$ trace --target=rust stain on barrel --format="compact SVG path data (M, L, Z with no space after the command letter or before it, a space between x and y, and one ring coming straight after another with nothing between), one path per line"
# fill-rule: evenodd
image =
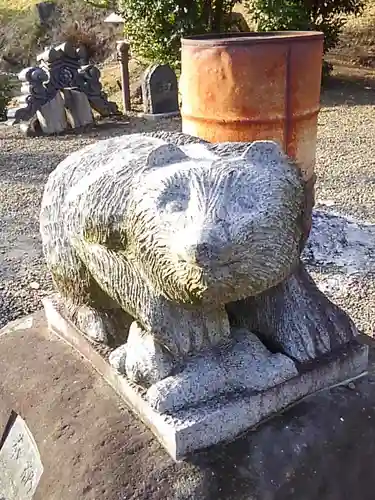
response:
M183 132L214 142L235 141L250 141L262 139L273 139L283 145L287 154L298 161L305 181L310 179L314 173L317 126L317 118L320 107L321 70L323 51L323 34L318 32L268 32L264 33L242 33L189 37L182 40L182 71L180 83L182 106Z

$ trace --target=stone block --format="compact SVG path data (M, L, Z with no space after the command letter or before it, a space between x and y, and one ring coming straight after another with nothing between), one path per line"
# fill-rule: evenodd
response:
M176 116L179 112L178 93L178 86L176 74L169 65L152 65L144 72L142 83L142 93L143 105L145 116L150 118L159 116L162 117Z
M62 92L68 123L73 129L83 127L94 123L93 115L89 101L86 95L82 92L76 90L70 89L63 89Z
M61 94L57 93L53 99L42 106L41 109L36 112L37 117L41 127L43 133L47 135L51 135L60 133L66 130L68 125L65 111L64 104Z
M39 452L33 437L24 420L18 415L12 411L6 426L5 431L0 441L0 498L8 500L32 500L43 472L43 466L41 462Z

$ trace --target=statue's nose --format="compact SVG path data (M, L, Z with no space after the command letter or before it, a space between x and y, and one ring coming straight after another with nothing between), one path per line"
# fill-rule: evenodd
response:
M221 251L225 249L226 245L226 238L224 233L217 229L207 229L196 234L192 237L194 235L176 235L176 241L178 249L177 253L180 259L200 266L206 266L211 262L219 259Z

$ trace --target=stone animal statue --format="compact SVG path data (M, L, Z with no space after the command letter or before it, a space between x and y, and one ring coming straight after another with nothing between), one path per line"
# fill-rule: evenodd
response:
M147 387L180 370L191 356L230 345L234 327L244 328L257 334L267 347L302 363L313 359L350 340L357 333L351 321L318 290L300 262L301 240L303 231L304 189L298 169L285 155L276 142L209 144L182 134L158 133L148 135L135 134L101 141L69 156L50 174L43 197L40 224L44 251L47 263L70 320L91 339L115 345L127 344L123 370L131 380Z

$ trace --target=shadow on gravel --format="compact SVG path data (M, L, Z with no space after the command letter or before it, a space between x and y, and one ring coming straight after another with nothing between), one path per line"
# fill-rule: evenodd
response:
M0 169L0 181L15 182L21 182L27 184L33 184L37 185L45 183L48 175L67 155L63 154L44 153L40 154L35 153L10 153L4 152L1 154ZM51 149L53 149L53 144L51 144Z
M105 119L88 128L65 132L61 135L32 137L25 138L15 127L11 134L7 135L4 140L6 145L7 138L14 142L20 136L23 143L27 142L27 152L19 151L10 152L6 151L0 154L0 181L19 182L38 185L46 182L47 177L62 160L72 153L92 143L118 136L136 133L145 133L160 130L181 131L181 118L155 121L132 115L128 117L124 117L120 120L112 119Z
M326 209L314 209L313 214L312 229L303 254L303 259L309 266L314 267L322 273L340 272L346 275L351 274L364 275L368 273L375 274L375 225L357 220Z
M140 115L131 114L117 119L102 119L93 126L84 129L67 131L60 137L75 137L78 135L91 138L106 139L116 136L133 134L134 133L147 133L159 130L170 131L181 131L181 119L179 116L174 118L153 120L144 118Z
M322 92L321 102L322 106L331 107L346 105L347 106L352 106L375 105L375 77L367 76L360 76L357 72L353 74L349 73L347 74L339 74L331 77L326 83Z

